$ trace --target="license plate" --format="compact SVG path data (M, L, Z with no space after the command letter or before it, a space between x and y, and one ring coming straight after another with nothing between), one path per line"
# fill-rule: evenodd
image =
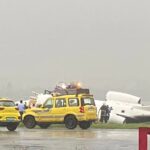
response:
M15 121L15 118L7 118L6 120L7 122L11 122Z

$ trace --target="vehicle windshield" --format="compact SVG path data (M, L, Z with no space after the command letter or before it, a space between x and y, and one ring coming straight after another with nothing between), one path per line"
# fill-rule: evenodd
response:
M16 104L12 101L0 101L0 106L10 107L14 107L15 105Z
M94 105L95 107L95 103L93 98L82 98L81 100L81 104L82 106L89 105Z
M53 103L52 99L49 99L45 102L44 107L45 108L52 108L53 107Z

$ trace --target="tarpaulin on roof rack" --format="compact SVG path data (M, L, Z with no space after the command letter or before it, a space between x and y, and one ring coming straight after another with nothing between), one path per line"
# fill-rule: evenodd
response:
M59 93L59 95L70 95L83 94L90 94L90 93L89 89L58 89L53 92Z

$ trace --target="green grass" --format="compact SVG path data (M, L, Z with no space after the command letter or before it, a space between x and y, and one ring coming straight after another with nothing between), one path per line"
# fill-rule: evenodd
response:
M135 123L123 124L109 123L104 124L106 123L93 123L91 127L91 128L104 129L138 129L140 127L150 127L150 122L146 122L148 123ZM53 128L57 128L62 127L62 128L64 127L65 128L64 124L52 124L51 127ZM19 127L24 127L23 123L21 123L20 122ZM39 128L38 126L35 128Z
M150 127L150 122L146 123L133 123L123 124L109 123L104 124L106 123L96 123L92 124L93 129L94 128L109 129L138 129L140 127Z
M24 125L21 121L19 124L19 127L24 127Z

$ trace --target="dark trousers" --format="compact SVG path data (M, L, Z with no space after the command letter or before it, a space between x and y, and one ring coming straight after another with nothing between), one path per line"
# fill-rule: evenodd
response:
M106 112L106 110L101 110L101 116L100 120L103 124L103 122L107 123L108 119L106 118L108 118Z
M22 122L22 116L24 112L23 111L19 111L21 119Z

